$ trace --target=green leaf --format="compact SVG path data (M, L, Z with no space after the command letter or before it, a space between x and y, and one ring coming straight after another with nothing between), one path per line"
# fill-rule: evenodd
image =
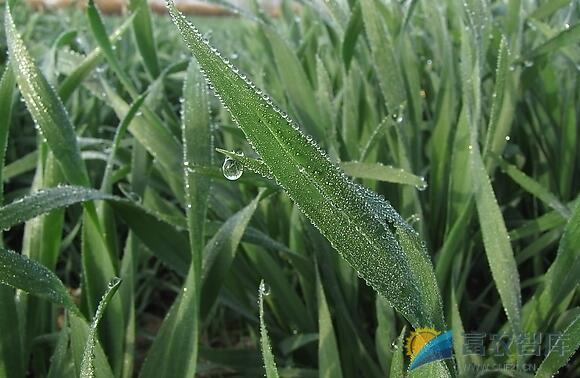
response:
M330 313L322 285L317 274L318 317L319 333L318 357L320 377L343 377L342 372L339 352Z
M363 29L362 13L361 10L360 2L356 2L353 8L344 33L344 38L342 44L342 57L346 67L348 69L350 66L351 61L354 55L356 44L359 36Z
M263 280L262 280L259 287L258 294L259 313L260 323L260 341L263 361L267 378L278 378L279 376L269 340L264 318L264 311L263 298L266 294L266 290L265 285Z
M305 136L288 117L272 106L269 100L259 95L253 84L243 78L214 52L198 31L170 4L169 11L174 22L223 102L278 182L324 235L365 280L392 303L410 322L418 327L430 324L439 327L444 326L440 299L430 261L416 234L382 198L370 194L344 177L341 171L331 163L314 142ZM396 229L398 239L403 239L400 244L387 224L387 219Z
M539 286L531 300L524 306L525 324L524 329L529 332L545 327L545 322L553 313L556 308L567 301L567 299L576 289L580 283L580 255L578 252L578 240L580 240L580 202L578 202L565 228L564 233L560 241L556 258L548 270L544 275L542 284Z
M148 1L144 0L131 0L129 3L130 10L135 14L133 21L133 33L137 46L147 70L152 77L156 77L160 75L160 71L152 25Z
M27 197L17 200L10 204L0 208L0 229L6 230L18 224L43 214L59 208L63 208L78 203L95 200L113 199L114 197L105 193L91 189L81 187L67 186L62 186L57 188L52 188L40 190Z
M372 179L387 182L411 185L415 186L417 189L422 190L426 189L427 184L424 178L408 172L401 168L397 168L390 166L386 166L379 163L344 162L342 162L341 166L344 170L346 175L358 178Z
M580 346L580 316L577 316L564 330L559 338L552 346L547 355L540 365L536 373L535 377L547 378L554 377L558 370L567 364L567 363L574 355L576 351Z
M5 25L9 51L12 58L12 65L20 91L32 116L40 134L44 137L60 165L64 174L71 184L83 186L89 186L89 179L85 165L81 157L74 129L62 102L34 62L16 29L9 6L7 6L5 14Z
M190 260L190 256L187 252L187 238L173 226L159 219L144 208L132 202L93 189L69 186L60 186L60 187L41 190L29 196L16 201L0 209L0 228L7 229L17 224L59 208L63 208L77 203L96 200L106 200L129 226L132 230L158 258L181 275L186 275Z
M71 349L73 356L75 367L76 377L81 376L81 370L82 360L91 329L90 325L84 318L72 315L69 319L71 332L70 341ZM95 368L95 374L97 378L110 378L114 377L113 373L98 338L95 338L95 345L94 352L95 356L93 361Z
M23 351L21 349L21 340L18 334L19 322L15 300L15 292L12 288L6 287L0 287L0 325L0 376L7 376L11 375L20 376L24 375ZM0 169L4 167L5 155L11 119L14 96L13 95L15 87L15 78L10 64L8 63L0 81ZM3 190L3 172L0 172L0 206L3 202L4 195ZM0 230L0 246L3 246L2 233Z
M395 52L394 44L381 12L379 10L377 4L377 0L361 0L361 6L364 26L370 45L377 77L387 105L389 112L397 118L400 106L404 104L405 95L403 82Z
M60 330L57 342L52 356L50 369L48 374L48 378L71 377L75 376L74 367L74 361L73 363L69 347L70 339L70 331L69 327L65 327Z
M11 120L13 103L14 102L15 78L11 65L8 63L0 80L0 185L3 185L3 179L4 181L3 173L7 143ZM3 189L0 187L0 206L3 202Z
M252 202L228 219L211 239L207 243L203 251L201 308L204 319L217 297L234 259L240 242L246 228L256 209L263 192L262 189Z
M571 214L570 210L552 193L535 180L524 173L515 166L506 162L502 159L500 159L500 166L504 172L525 190L539 199L548 206L555 210L566 219L570 218Z
M519 275L509 237L501 211L494 194L493 189L485 168L476 142L471 145L470 156L472 184L486 255L496 287L500 295L506 313L515 334L521 333L521 297Z
M60 280L54 273L42 265L20 254L1 248L0 249L0 283L14 287L28 293L48 300L58 305L63 305L69 312L81 317L80 312Z
M552 0L547 2L542 3L528 16L531 18L541 19L549 16L555 12L559 9L570 5L570 0Z
M497 128L506 90L506 76L508 75L510 56L507 41L505 38L501 38L498 55L496 73L496 78L494 90L492 97L493 99L490 116L483 153L485 158L490 152L497 152L495 148L498 143ZM499 138L503 138L505 144L505 136L499 134Z
M279 35L273 30L271 30L264 26L264 33L267 37L273 52L274 58L281 80L284 85L291 102L295 105L299 117L308 132L318 140L322 140L324 134L323 127L316 104L313 87L309 81L303 68L295 53Z
M106 30L99 12L94 3L94 0L89 0L87 7L87 15L91 31L103 52L110 66L121 82L124 88L128 91L131 96L135 98L137 94L136 90L132 82L126 72L122 67L113 50L113 47L107 35Z
M198 165L205 166L210 165L212 152L207 90L205 82L194 62L189 66L184 86L184 100L182 112L182 134L184 148L183 161L184 168L186 212L189 235L189 244L192 260L182 291L171 308L155 340L142 373L143 377L173 376L190 377L195 375L197 368L198 340L201 326L200 313L201 276L205 221L210 187L210 178L196 173L195 169Z
M109 194L112 190L112 180L113 166L116 155L116 153L128 127L137 113L141 106L145 100L147 92L145 92L136 99L130 107L117 128L113 140L102 179L101 190Z
M73 71L65 78L59 87L58 92L63 101L67 100L81 84L98 65L103 56L103 52L100 47L97 47L83 59L83 61L75 67ZM129 28L133 20L133 15L130 15L109 37L109 41L112 43L118 40Z
M395 351L393 354L389 376L392 377L405 377L404 364L404 356L403 351L404 345L403 341L406 330L406 327L403 327L402 331L396 341L395 347Z
M95 361L96 355L95 351L97 340L97 328L106 308L114 295L117 291L122 280L118 278L114 278L109 282L107 290L104 294L100 302L91 324L82 359L80 376L83 378L91 378L95 377Z
M554 52L568 45L576 43L580 40L580 23L577 23L569 28L564 30L558 34L554 37L548 40L528 53L527 56L529 59L536 58L540 56Z

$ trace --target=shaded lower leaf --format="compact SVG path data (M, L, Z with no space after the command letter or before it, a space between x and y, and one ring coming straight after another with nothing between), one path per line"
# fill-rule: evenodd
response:
M577 316L564 330L558 339L552 346L547 355L540 365L536 373L536 377L546 378L553 377L574 355L576 351L580 346L580 316Z
M104 294L100 302L91 324L82 359L80 376L83 378L91 378L95 377L95 361L96 355L95 351L97 340L97 328L106 308L110 301L117 291L122 281L118 278L113 278L109 283L107 291Z
M260 325L260 341L263 361L267 378L278 378L279 376L278 372L272 351L266 327L264 317L264 309L263 298L266 293L265 282L261 280L258 292L258 297Z
M48 300L56 304L64 306L69 311L80 317L80 312L60 280L54 273L42 265L24 256L8 250L0 248L0 283L11 286L31 294Z

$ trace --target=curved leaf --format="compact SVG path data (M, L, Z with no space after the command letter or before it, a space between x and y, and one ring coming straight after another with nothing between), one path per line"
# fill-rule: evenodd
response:
M296 125L287 116L273 106L270 100L256 91L255 85L236 72L235 68L224 61L193 26L176 10L174 4L170 3L169 9L171 17L222 101L277 181L323 234L343 256L373 288L383 295L415 326L443 326L440 298L429 259L424 250L418 247L415 242L406 242L402 247L389 227L400 217L384 200L377 196L377 202L384 201L386 213L377 213L375 205L370 204L363 190L349 181L310 138L301 133Z
M107 290L104 294L100 302L92 322L90 328L84 351L81 364L81 371L80 376L83 378L92 378L96 376L95 365L95 361L96 355L95 351L97 340L97 328L105 310L111 299L117 291L122 281L118 278L113 278L109 283Z
M0 248L0 283L11 286L31 294L48 300L56 304L64 306L68 310L78 316L82 316L80 312L60 280L52 271L35 261L15 252Z

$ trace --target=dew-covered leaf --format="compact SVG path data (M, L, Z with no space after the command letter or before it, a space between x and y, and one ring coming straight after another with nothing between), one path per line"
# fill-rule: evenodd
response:
M415 186L418 190L423 190L427 188L427 184L424 178L413 174L403 169L377 163L347 162L342 162L341 165L347 175L353 177L377 180L387 182L403 184Z
M24 197L0 208L0 229L9 229L15 225L40 215L59 208L63 208L78 203L95 200L113 199L111 195L92 189L70 186L61 186L61 187L42 190L34 193L27 197Z
M382 295L415 326L433 325L439 327L444 326L440 298L429 258L416 233L403 221L399 221L400 217L385 200L378 196L369 197L364 189L355 185L335 166L312 140L303 134L289 117L274 107L268 98L259 94L253 84L237 73L235 67L227 64L188 21L170 4L169 8L171 17L222 101L277 181L323 234L364 279Z
M266 293L266 287L264 281L261 281L258 292L259 315L260 323L260 342L262 354L266 375L267 378L278 378L279 376L277 368L272 351L265 323L264 314L264 300L263 298Z
M577 316L563 331L557 340L552 345L545 358L540 365L535 376L539 378L549 378L554 377L557 372L573 357L576 351L580 346L580 316Z
M40 134L46 139L47 143L60 164L64 174L71 184L83 186L89 186L89 179L85 165L81 157L73 126L61 100L33 60L15 26L9 6L5 13L5 25L9 51L12 58L12 65L20 91Z
M80 376L83 378L92 378L96 376L95 362L96 354L95 350L97 341L97 328L106 308L114 295L117 291L121 283L121 279L114 277L109 283L106 291L103 295L96 312L91 323L88 336L82 358Z
M0 283L14 287L28 293L48 300L56 304L64 306L65 308L78 316L81 316L77 307L74 303L67 290L57 276L47 268L35 261L15 252L0 248Z

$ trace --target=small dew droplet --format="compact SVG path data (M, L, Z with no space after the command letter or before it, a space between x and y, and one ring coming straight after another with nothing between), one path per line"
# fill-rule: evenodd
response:
M416 185L415 184L416 189L420 191L424 191L427 187L428 185L426 181L422 178L421 177L421 182Z
M243 173L243 166L240 162L229 157L226 157L222 166L222 172L225 178L231 181L235 181L241 177Z
M269 285L263 282L261 286L260 287L261 292L263 296L267 296L270 295L271 291L271 289Z

